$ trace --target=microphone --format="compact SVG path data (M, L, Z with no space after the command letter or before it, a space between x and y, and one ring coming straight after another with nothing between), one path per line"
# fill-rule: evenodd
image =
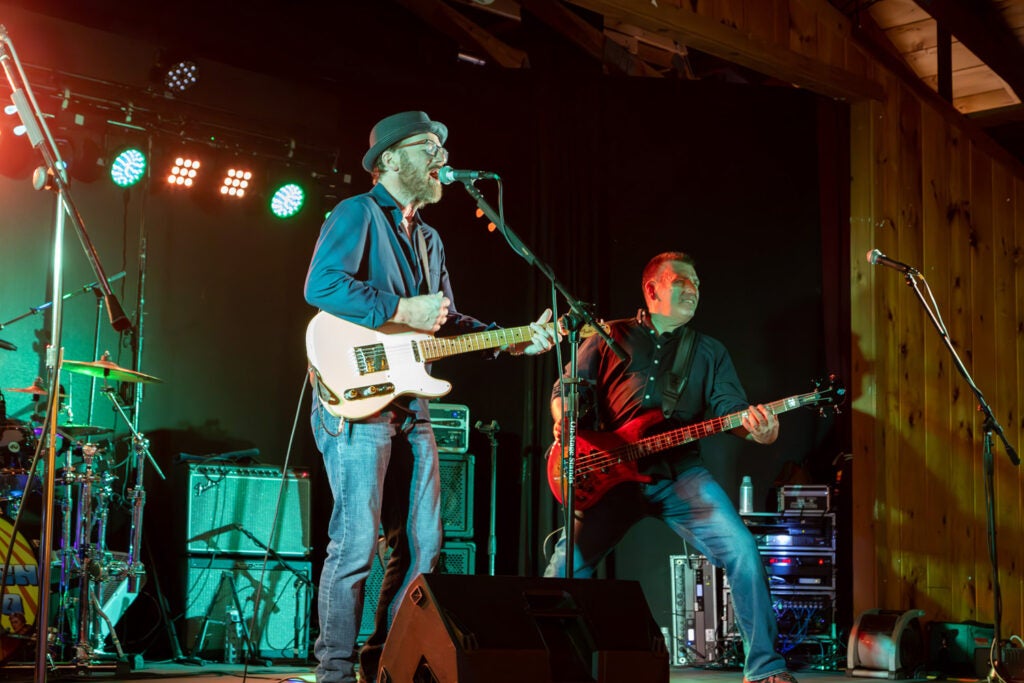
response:
M455 181L473 181L481 179L494 180L500 180L500 176L496 173L486 171L464 170L460 170L454 169L449 166L445 166L438 170L438 178L444 184L450 184Z
M909 275L919 275L919 272L914 267L896 260L891 259L886 256L876 248L866 253L866 258L869 263L873 265L883 265L894 269Z

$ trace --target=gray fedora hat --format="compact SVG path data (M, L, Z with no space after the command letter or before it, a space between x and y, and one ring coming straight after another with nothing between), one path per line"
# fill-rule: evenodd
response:
M373 166L380 154L396 143L408 137L418 134L432 132L437 136L441 144L445 143L448 132L447 127L442 123L435 121L431 121L426 113L419 111L409 111L395 114L380 120L373 128L369 137L369 148L362 160L362 167L368 172L372 172Z

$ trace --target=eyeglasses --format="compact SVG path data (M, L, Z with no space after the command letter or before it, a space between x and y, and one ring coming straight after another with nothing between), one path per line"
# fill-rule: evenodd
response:
M422 145L424 151L429 157L434 158L440 157L442 164L448 160L448 151L439 144L430 139L424 139L417 141L395 146L394 149L399 149L414 146Z

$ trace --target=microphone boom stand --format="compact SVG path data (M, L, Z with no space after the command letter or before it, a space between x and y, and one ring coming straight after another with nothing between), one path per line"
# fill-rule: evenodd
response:
M980 412L984 413L983 430L983 465L986 500L986 516L993 591L993 645L990 665L998 674L1002 656L1002 647L1000 630L1001 614L1001 594L999 580L998 558L994 510L995 506L994 469L992 446L992 435L994 431L1000 438L1012 465L1019 466L1020 460L1014 447L1009 443L1002 428L983 395L954 349L937 309L933 311L924 297L917 283L918 278L927 285L926 279L915 269L909 267L905 272L906 283L911 286L951 355L958 370L977 399Z
M12 90L11 99L24 126L30 144L39 151L45 163L45 169L36 170L36 187L48 187L46 180L51 178L58 192L54 228L53 255L53 290L54 304L52 314L51 343L47 351L47 366L51 369L49 401L58 401L60 372L62 359L62 288L64 225L65 215L71 219L84 252L93 269L106 301L111 323L117 332L125 330L130 324L112 290L95 249L85 229L84 222L73 202L64 172L66 167L32 92L5 26L0 25L0 63ZM44 478L43 509L41 515L40 538L40 592L36 628L38 635L36 657L35 680L39 683L46 681L48 648L49 591L51 574L55 457L57 411L50 408L48 430L49 445Z
M574 546L575 496L574 477L578 413L576 394L579 382L576 365L577 349L579 343L578 326L572 321L578 316L580 322L590 324L619 359L626 360L626 354L594 318L588 307L573 296L558 279L549 265L539 260L486 201L480 191L475 187L473 179L460 179L467 192L476 202L479 209L498 229L515 252L540 271L569 303L573 315L567 316L569 325L577 326L575 333L570 328L570 377L561 380L568 385L568 396L565 402L569 404L569 410L563 409L563 417L568 416L568 422L562 438L564 452L563 469L564 503L566 510L565 536L566 544L565 578L573 578L575 554Z
M484 425L481 421L477 421L475 425L476 430L487 436L491 447L490 497L489 514L488 563L490 576L495 576L496 538L496 477L498 441L496 436L500 428L496 420L492 420L488 425Z

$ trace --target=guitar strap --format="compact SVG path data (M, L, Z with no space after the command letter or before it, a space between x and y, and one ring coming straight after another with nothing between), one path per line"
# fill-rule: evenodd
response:
M424 293L430 293L430 283L429 258L425 238L421 227L418 224L415 230L417 244L424 276L424 281L421 290Z
M674 411L679 400L687 384L696 350L699 334L689 326L685 326L675 356L673 368L668 375L663 395L662 413L665 419L669 419Z

